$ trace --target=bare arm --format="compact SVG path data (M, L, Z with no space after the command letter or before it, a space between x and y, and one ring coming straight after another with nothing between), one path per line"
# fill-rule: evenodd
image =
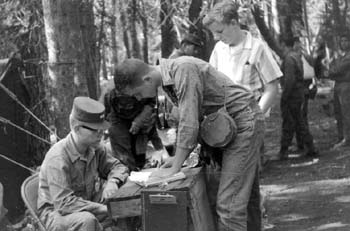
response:
M267 83L264 87L265 89L259 102L259 105L263 113L266 113L271 106L273 105L278 93L278 81L277 79Z

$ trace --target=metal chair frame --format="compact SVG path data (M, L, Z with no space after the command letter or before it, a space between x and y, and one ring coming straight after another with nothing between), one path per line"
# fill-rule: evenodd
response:
M34 222L34 224L39 231L46 231L46 229L42 222L40 220L38 216L37 205L38 194L39 180L38 173L35 174L29 177L22 183L21 188L21 195L24 202L29 211L33 218Z

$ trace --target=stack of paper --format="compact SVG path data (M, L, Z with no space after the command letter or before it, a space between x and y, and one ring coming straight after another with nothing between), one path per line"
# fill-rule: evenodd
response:
M186 176L183 172L179 172L171 176L162 178L154 178L150 177L150 176L152 172L136 172L132 171L129 177L130 180L142 186L147 187L152 186L156 186L161 184L173 182L179 180L184 179L187 177Z

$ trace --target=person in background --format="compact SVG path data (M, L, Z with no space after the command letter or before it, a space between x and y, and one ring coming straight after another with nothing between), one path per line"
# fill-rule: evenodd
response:
M336 149L344 147L350 147L350 33L347 31L341 34L339 43L340 47L340 51L330 60L328 60L328 66L325 62L325 70L323 74L324 77L335 81L334 90L334 109L335 117L337 122L338 136L338 142L334 145L333 149Z
M252 91L263 113L266 113L272 105L278 94L278 80L282 75L279 67L266 43L252 36L250 32L241 28L238 11L240 6L232 1L225 0L215 5L203 20L203 24L209 28L213 33L215 38L219 40L216 44L212 53L209 61L211 65L231 78L235 83L243 86Z
M41 166L39 176L39 184L37 205L39 216L41 220L48 230L75 230L98 231L112 226L112 222L108 215L107 209L107 205L98 202L102 201L111 197L125 181L128 175L128 169L109 153L105 147L100 144L104 130L108 128L109 124L104 120L104 106L99 102L87 97L76 97L73 102L73 105L69 120L71 131L65 138L53 145L47 153ZM106 182L101 195L96 187L99 177L104 178Z
M312 57L308 58L303 54L302 58L304 74L303 78L304 92L304 102L302 105L302 109L301 109L303 117L303 119L308 130L309 130L308 110L309 100L314 100L317 92L317 85L316 83L314 67L309 64L310 63L314 63L314 61L312 61ZM297 150L295 151L304 151L304 142L302 137L303 137L299 130L295 129L295 135L297 143Z
M304 87L304 75L303 70L301 42L298 38L285 39L286 53L282 65L283 77L281 80L282 94L281 99L282 129L281 146L279 154L280 159L284 160L288 158L288 149L292 142L294 131L298 131L306 149L306 156L317 156L318 153L314 146L313 138L309 131L308 127L305 122L302 110L302 106L305 102Z
M214 113L225 106L227 113L235 122L237 126L237 136L229 136L222 148L221 175L219 188L217 194L217 200L218 230L246 231L251 219L258 223L254 225L260 229L261 223L261 217L259 191L259 175L258 166L260 155L260 147L263 139L264 129L264 117L252 93L242 86L234 84L227 76L216 70L209 64L202 60L187 56L183 56L175 59L161 59L159 65L152 66L136 59L127 59L116 68L116 85L123 85L124 93L139 99L156 96L158 86L163 88L165 93L179 109L179 121L175 156L168 158L162 168L152 173L151 177L165 177L173 175L180 171L183 163L188 156L197 145L198 138L205 135L199 131L200 122L204 116ZM223 135L223 131L215 130L216 140ZM225 118L217 122L226 122ZM230 131L231 126L227 126ZM255 219L251 218L256 215Z
M179 49L175 49L173 52L169 57L170 58L175 58L186 55L187 56L193 56L197 58L200 58L201 53L204 44L200 37L194 33L189 33L185 35L185 36L182 40Z
M270 109L278 95L278 80L282 75L279 67L266 43L259 39L252 36L250 32L244 29L246 26L240 24L239 4L229 0L225 0L216 4L205 17L202 23L211 30L216 40L220 40L216 44L210 56L209 63L217 69L225 74L232 79L235 83L243 86L252 91L263 113L268 116ZM260 169L262 170L264 165L268 162L269 158L264 155L264 144L261 145L261 152Z
M228 76L235 83L245 87L253 92L255 100L257 101L263 113L267 114L278 94L278 80L282 75L279 67L266 43L259 39L252 36L248 29L247 25L241 25L239 19L246 12L239 13L239 4L225 0L215 5L205 17L202 23L211 30L214 35L215 39L219 40L216 44L209 59L209 63L217 69ZM264 144L261 145L260 170L267 163L269 158L264 155ZM250 225L247 230L260 230L257 222L250 222L250 224L256 224L256 226Z
M151 141L155 150L161 151L159 150L165 151L161 140L157 132L156 125L156 117L155 106L156 102L155 97L151 98L143 99L139 101L135 97L126 95L122 93L122 89L117 85L107 93L101 93L105 96L103 101L106 108L106 119L111 122L111 127L109 129L109 137L114 156L124 164L131 170L139 170L143 168L146 162L146 153L148 142Z

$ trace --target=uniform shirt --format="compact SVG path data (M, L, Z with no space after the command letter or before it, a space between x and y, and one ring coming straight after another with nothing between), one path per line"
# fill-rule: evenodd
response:
M39 175L38 206L38 210L47 206L51 206L62 215L83 211L87 211L92 212L104 205L91 201L95 195L95 184L99 176L105 179L116 178L123 182L125 181L128 175L128 169L116 159L107 153L106 149L103 147L96 149L89 148L87 158L83 158L76 148L72 135L71 134L57 143L48 151L42 164Z
M213 68L209 63L193 57L185 56L175 59L160 59L160 66L164 91L173 103L179 107L179 122L176 146L186 149L192 149L196 147L199 128L199 124L205 114L207 115L217 111L224 106L224 102L226 97L226 107L229 114L235 117L238 113L246 108L254 99L253 94L245 88L235 84L227 76Z
M169 59L174 59L179 57L187 55L180 49L175 49L172 53L171 55L170 53Z
M236 46L231 46L222 42L222 41L217 42L212 52L209 62L218 70L222 72L232 79L237 84L244 86L250 90L253 91L256 99L260 98L263 91L263 86L268 83L282 76L281 72L278 65L274 59L270 50L264 42L256 38L253 38L250 32L246 31L245 30L246 36L245 40Z
M281 85L283 89L282 95L282 99L287 100L302 100L304 97L304 77L303 65L301 55L299 55L295 52L293 51L289 51L286 55L282 64L283 77L281 80Z
M350 52L347 52L343 55L342 55L333 61L330 66L329 73L329 78L336 81L337 82L350 82Z

